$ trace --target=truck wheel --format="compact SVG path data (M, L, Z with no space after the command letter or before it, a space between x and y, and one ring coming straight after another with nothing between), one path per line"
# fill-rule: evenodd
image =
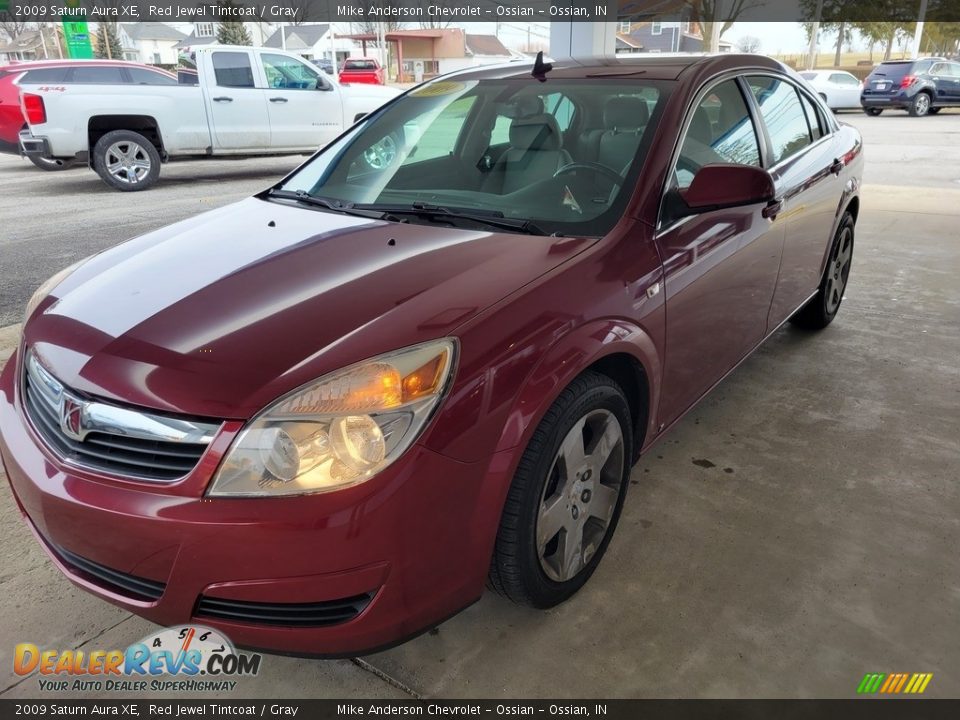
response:
M139 133L127 130L117 130L106 133L98 140L94 149L94 169L107 184L116 189L123 191L138 191L147 189L153 185L159 177L161 160L158 151L148 139Z
M46 158L35 156L28 156L28 159L39 169L47 171L59 171L68 169L75 166L75 161L69 160L61 160L53 158Z

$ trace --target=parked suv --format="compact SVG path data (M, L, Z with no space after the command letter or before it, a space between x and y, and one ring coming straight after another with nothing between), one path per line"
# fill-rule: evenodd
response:
M55 60L17 63L9 65L0 65L0 152L19 154L19 133L27 127L20 105L20 84L38 84L59 86L69 84L120 84L177 85L176 76L161 69L130 62L99 60ZM30 160L38 167L45 170L58 170L68 168L73 162L30 156Z
M937 113L941 108L953 106L960 107L960 63L949 61L942 58L924 58L915 60L885 61L878 65L864 81L861 97L861 104L867 114L877 116L886 108L898 108L907 110L914 117Z

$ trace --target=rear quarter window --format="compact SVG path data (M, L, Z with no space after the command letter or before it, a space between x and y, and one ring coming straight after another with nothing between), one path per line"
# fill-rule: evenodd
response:
M28 71L21 80L19 84L32 84L61 83L65 82L68 68L43 68Z

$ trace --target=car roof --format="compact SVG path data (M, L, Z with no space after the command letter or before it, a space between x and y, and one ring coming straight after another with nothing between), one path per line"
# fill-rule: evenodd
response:
M657 80L676 80L692 70L697 75L711 75L730 70L749 70L764 69L792 73L780 62L766 56L753 54L686 54L658 53L626 57L622 55L613 57L592 57L554 61L546 77L561 79L585 79L627 77ZM529 62L511 62L462 70L443 76L463 79L501 79L520 78L531 75L533 60Z
M0 71L17 71L53 67L74 67L87 65L92 66L117 66L145 68L161 72L163 69L136 62L120 60L96 59L47 59L49 60L26 61L4 64L0 65Z

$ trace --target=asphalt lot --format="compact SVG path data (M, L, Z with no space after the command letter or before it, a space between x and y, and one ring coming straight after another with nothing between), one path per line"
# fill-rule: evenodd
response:
M867 164L854 267L838 321L819 335L781 329L636 465L619 531L594 578L577 597L548 613L517 608L491 595L434 631L393 650L353 661L321 661L265 656L261 676L241 683L237 697L745 697L852 697L864 672L933 672L926 696L960 696L960 568L956 551L960 541L960 368L960 111L946 111L935 117L842 115L865 134ZM300 161L296 158L189 163L167 166L156 190L131 196L111 191L88 169L47 175L14 158L0 156L0 326L15 322L34 287L58 268L123 239L251 194ZM0 698L38 696L37 679L13 676L11 658L15 643L30 641L53 648L122 649L155 627L75 589L51 565L21 521L4 481L0 496Z

